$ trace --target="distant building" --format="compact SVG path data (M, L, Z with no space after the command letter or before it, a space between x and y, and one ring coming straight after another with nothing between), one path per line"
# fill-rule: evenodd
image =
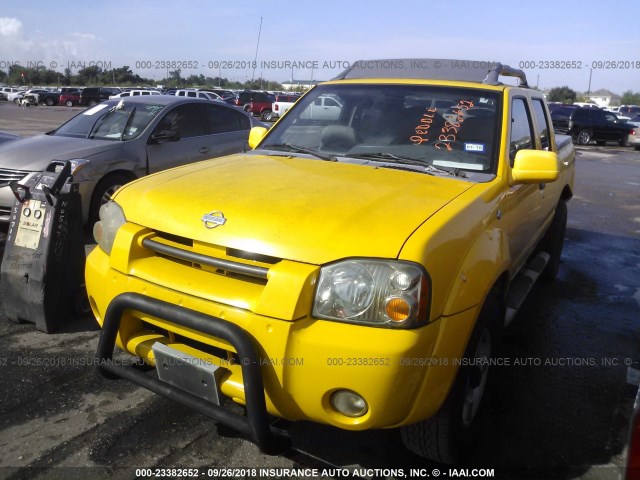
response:
M292 80L288 81L282 82L283 89L287 91L298 90L303 90L301 89L307 90L320 83L320 81L314 80Z
M592 92L588 95L589 99L595 103L600 107L604 107L605 108L614 105L620 105L621 100L621 96L620 96L605 89L602 89Z

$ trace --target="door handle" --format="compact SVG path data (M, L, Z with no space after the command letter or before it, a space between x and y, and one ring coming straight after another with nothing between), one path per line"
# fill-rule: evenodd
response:
M210 151L210 147L201 147L199 150L200 153L204 154L209 152Z

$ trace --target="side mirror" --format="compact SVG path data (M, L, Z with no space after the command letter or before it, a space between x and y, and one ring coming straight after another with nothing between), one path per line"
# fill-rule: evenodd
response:
M180 138L179 132L174 130L162 130L155 132L151 135L151 139L152 143L164 143L172 141L178 141Z
M267 132L267 128L263 127L253 127L249 133L248 144L251 149L257 148L257 146L262 140L265 136Z
M558 159L557 154L553 152L527 149L523 149L517 152L514 162L512 173L513 184L530 184L547 183L555 181L559 177Z

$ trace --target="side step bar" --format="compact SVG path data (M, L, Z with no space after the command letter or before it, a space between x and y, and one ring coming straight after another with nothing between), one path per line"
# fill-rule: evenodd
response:
M550 258L549 254L545 252L539 252L517 275L514 279L507 294L505 318L504 327L512 322L517 313L531 289L540 275L544 270Z

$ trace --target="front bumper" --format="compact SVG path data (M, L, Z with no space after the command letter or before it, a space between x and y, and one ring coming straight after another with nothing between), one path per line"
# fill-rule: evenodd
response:
M10 220L11 211L16 200L14 195L8 185L0 187L0 223L8 223ZM87 223L90 198L97 182L93 181L82 181L80 182L73 182L78 184L80 193L82 200L82 207L83 223ZM24 184L34 176L40 174L41 172L25 172L25 175L21 178L16 178L19 184ZM10 169L6 171L12 172Z

